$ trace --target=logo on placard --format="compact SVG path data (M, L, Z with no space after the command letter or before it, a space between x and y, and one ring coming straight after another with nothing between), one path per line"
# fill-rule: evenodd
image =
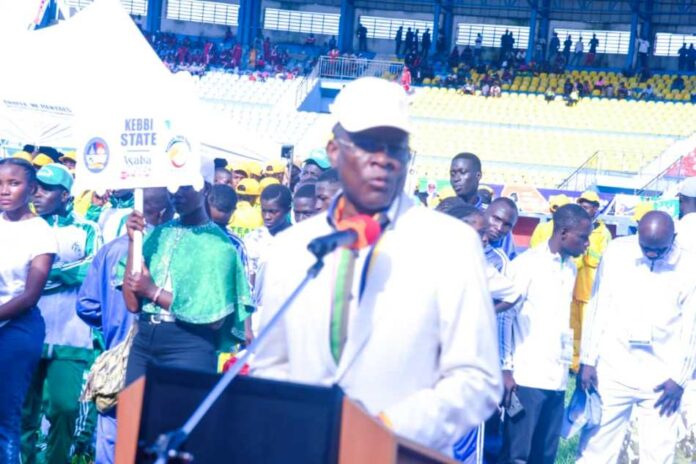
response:
M172 165L176 168L182 168L187 162L191 152L191 145L185 137L181 136L178 136L169 141L166 147L166 152Z
M107 144L102 138L96 137L89 140L85 147L84 156L85 165L90 172L98 173L104 170L108 164L110 156L110 152Z

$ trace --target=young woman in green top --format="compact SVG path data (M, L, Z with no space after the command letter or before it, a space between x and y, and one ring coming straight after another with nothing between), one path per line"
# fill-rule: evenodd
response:
M217 351L228 351L233 343L244 341L243 321L250 313L252 302L243 265L231 241L209 218L206 199L210 187L207 183L200 193L189 186L180 188L173 196L173 202L179 218L157 227L148 234L143 245L143 267L140 273L132 274L133 232L145 230L145 222L141 213L133 212L126 223L130 242L123 291L128 310L139 314L137 330L129 356L126 378L128 384L145 374L146 364L152 363L170 367L216 372Z

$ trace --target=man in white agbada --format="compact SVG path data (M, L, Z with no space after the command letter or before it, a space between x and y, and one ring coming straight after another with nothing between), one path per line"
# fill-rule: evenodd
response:
M685 385L692 376L696 363L696 257L676 244L674 224L670 216L663 212L653 211L647 213L639 223L638 235L616 239L609 246L600 265L592 297L585 313L578 388L597 388L603 402L601 423L598 427L583 431L578 452L578 463L596 464L616 462L633 411L638 420L640 462L651 463L673 462L677 437L678 413Z
M306 247L312 239L333 232L336 225L360 214L373 216L383 228L377 245L356 250L340 248L325 257L325 267L316 280L311 282L260 349L251 369L253 375L321 385L338 384L346 393L399 434L451 456L454 442L492 414L502 396L495 317L486 283L484 258L479 238L471 228L457 220L417 205L402 191L410 159L408 103L402 87L377 78L362 78L348 84L339 94L332 109L337 121L327 151L333 166L337 169L343 190L326 213L312 217L276 235L265 269L261 316L263 328L315 260ZM456 270L442 263L456 263Z

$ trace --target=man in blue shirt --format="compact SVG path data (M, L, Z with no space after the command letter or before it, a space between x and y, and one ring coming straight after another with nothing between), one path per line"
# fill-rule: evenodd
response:
M104 337L106 349L111 349L125 339L136 315L127 311L121 290L116 286L120 284L118 268L124 262L128 252L128 236L119 237L102 247L95 257L89 269L78 294L77 311L80 318L92 327L100 329ZM174 212L170 197L165 188L157 188L144 190L144 216L148 225L153 227L171 220ZM105 464L113 463L116 435L116 424L115 409L105 414L99 414L97 428L96 463Z

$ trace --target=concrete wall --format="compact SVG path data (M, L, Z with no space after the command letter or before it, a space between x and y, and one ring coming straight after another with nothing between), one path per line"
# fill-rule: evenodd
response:
M181 34L193 36L198 36L203 35L209 37L224 37L225 31L228 26L211 24L207 24L167 19L167 6L168 0L164 0L163 5L161 31L165 32ZM221 3L237 4L239 3L231 0L214 0ZM237 35L237 27L232 27L234 34Z

